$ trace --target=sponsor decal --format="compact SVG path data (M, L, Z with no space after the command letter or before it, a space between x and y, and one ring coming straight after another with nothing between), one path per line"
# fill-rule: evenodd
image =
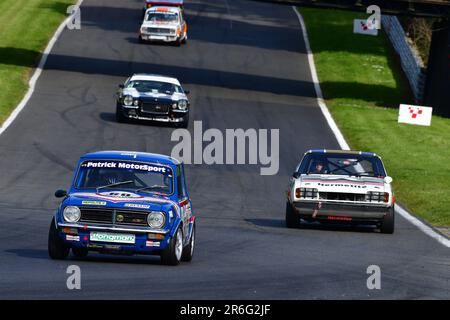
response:
M160 247L160 242L150 241L146 241L146 246L149 247Z
M88 244L88 246L86 247L94 249L99 249L103 248L103 246L95 244Z
M82 201L82 204L85 205L96 205L105 206L106 204L106 202L104 201Z
M90 234L90 240L92 241L105 242L114 242L119 243L134 244L135 242L135 235L133 234L124 234L114 233L100 232L96 232L92 231Z
M327 219L329 220L346 221L352 221L352 218L351 217L339 216L328 216Z
M134 208L141 209L149 209L150 207L150 205L134 204L130 203L126 203L125 205L124 203L124 207Z
M108 197L117 198L142 198L140 195L128 192L120 191L112 191L110 192L106 191L108 192L103 192L99 193L99 195Z
M367 186L365 185L360 185L346 184L328 183L318 183L319 186L328 187L343 187L360 188L367 188Z
M69 241L80 241L80 237L79 236L67 235L66 236L66 240Z
M162 166L146 164L129 162L111 161L86 161L81 164L81 167L86 168L103 168L120 169L135 170L152 172L166 174L170 174L171 170L169 168Z

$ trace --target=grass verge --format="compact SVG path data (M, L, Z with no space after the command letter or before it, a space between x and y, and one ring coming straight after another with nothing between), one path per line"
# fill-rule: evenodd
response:
M450 119L433 116L431 128L397 123L398 107L400 103L412 103L411 95L406 81L403 77L397 59L386 37L382 32L376 37L353 34L353 19L358 18L366 19L367 15L346 11L304 8L298 9L304 18L322 90L329 109L352 149L374 151L382 157L389 173L394 179L394 186L397 199L410 210L431 224L440 227L450 227Z
M31 69L37 65L40 54L45 48L49 40L59 25L66 16L66 10L68 6L75 3L75 0L2 0L0 3L0 89L0 123L3 123L25 94L28 88L28 82Z

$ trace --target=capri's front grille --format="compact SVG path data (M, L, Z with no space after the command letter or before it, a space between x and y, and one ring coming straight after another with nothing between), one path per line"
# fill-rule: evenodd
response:
M361 202L366 201L366 195L364 194L349 193L329 192L319 192L319 199L326 200L331 200L348 201L352 201L357 202L355 201Z
M147 221L147 217L148 213L146 212L127 210L119 210L99 208L80 208L81 214L80 222L103 224L129 225L138 226L148 226Z

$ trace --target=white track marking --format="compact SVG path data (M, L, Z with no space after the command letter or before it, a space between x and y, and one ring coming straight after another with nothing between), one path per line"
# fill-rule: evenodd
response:
M10 126L20 113L25 107L31 98L35 88L36 83L40 76L47 60L48 56L56 42L65 28L72 18L72 16L68 16L62 23L58 28L49 42L44 52L43 53L38 65L31 78L29 82L29 88L27 92L23 98L3 124L0 128L0 135ZM76 6L79 8L84 0L78 0Z
M300 23L307 53L312 79L315 89L319 106L329 126L336 138L340 147L344 150L350 150L349 146L340 130L336 124L329 111L324 100L320 86L312 52L310 46L306 28L303 18L294 5L293 9L297 16ZM395 208L396 212L423 232L445 246L450 248L450 240L434 230L433 228L427 225L412 215L402 207L396 203Z

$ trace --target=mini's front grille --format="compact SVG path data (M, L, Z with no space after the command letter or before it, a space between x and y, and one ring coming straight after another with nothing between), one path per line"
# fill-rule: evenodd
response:
M348 193L330 192L319 192L319 199L326 200L350 201L357 202L364 202L366 198L365 194Z
M144 30L148 33L154 34L158 34L167 35L165 34L173 35L176 33L174 29L166 28L148 27Z
M80 222L92 223L101 224L108 224L142 226L148 226L147 221L147 217L148 213L146 212L127 210L120 210L97 208L80 208L81 214Z
M104 209L86 208L80 208L81 214L80 222L84 222L105 223L112 223L113 217L113 210Z
M170 106L168 105L161 104L147 103L142 103L141 108L141 112L147 113L166 114L170 111L169 110Z
M116 224L137 225L141 226L143 225L147 225L147 213L143 212L127 211L117 210L116 213Z

